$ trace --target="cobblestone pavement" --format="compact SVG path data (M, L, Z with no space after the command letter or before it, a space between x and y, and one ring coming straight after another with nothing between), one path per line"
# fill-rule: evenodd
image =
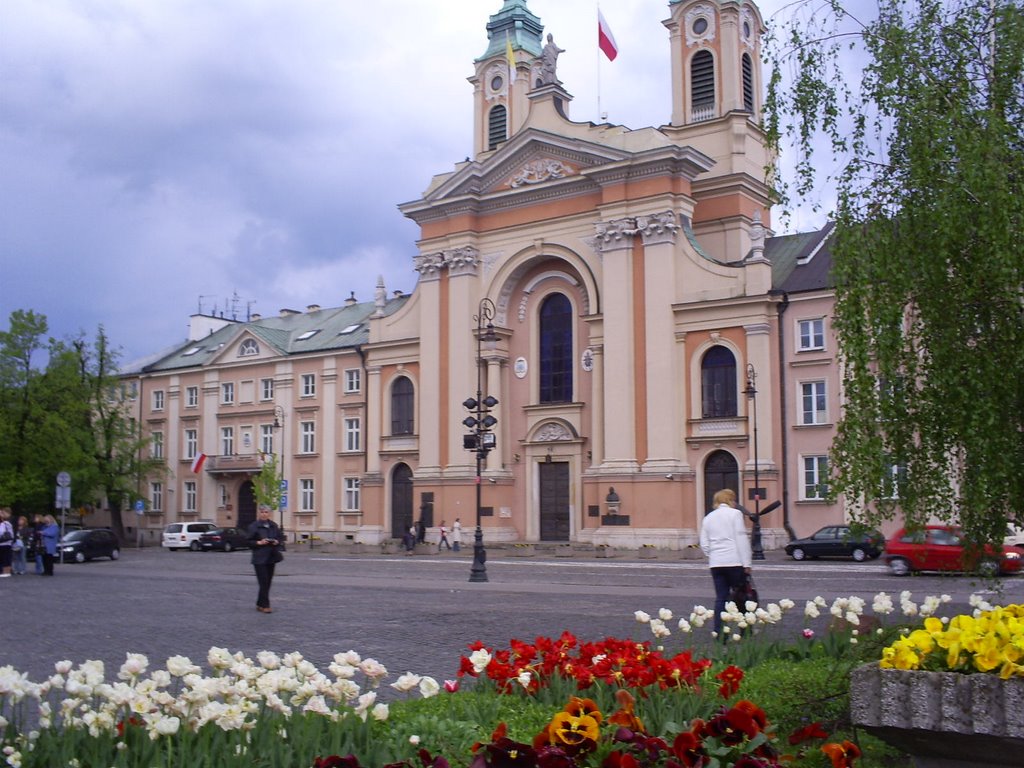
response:
M634 622L633 611L666 607L683 616L696 604L711 605L711 582L704 562L682 560L677 553L663 559L597 558L590 552L569 559L545 555L529 558L511 557L508 550L489 551L487 583L468 583L472 552L426 556L347 555L291 548L278 569L271 597L275 612L268 615L255 611L256 584L247 553L173 553L159 549L123 550L121 560L59 565L54 579L28 575L1 580L0 665L11 664L37 681L50 673L55 660L102 659L112 679L128 651L146 654L154 668L178 653L204 665L208 648L218 646L252 655L263 649L284 653L297 650L323 670L336 652L352 649L383 662L393 677L408 670L443 680L454 676L467 643L477 640L504 648L511 638L531 639L568 630L585 639L634 636L649 639L649 631ZM775 552L754 569L763 602L789 596L801 607L805 599L855 594L869 598L882 589L894 595L908 588L918 600L929 594L950 593L959 607L966 607L969 594L986 586L968 577L890 577L881 563L819 562L798 564ZM1004 580L1002 602L1024 602L1024 576ZM799 608L790 620L794 627L803 621ZM670 648L683 642L678 634L666 643Z

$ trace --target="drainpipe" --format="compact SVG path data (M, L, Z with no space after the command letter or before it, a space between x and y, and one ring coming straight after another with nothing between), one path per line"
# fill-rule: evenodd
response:
M364 414L368 417L368 378L366 360L366 355L361 345L358 345L354 348L361 361L362 381L362 387L364 403ZM363 429L364 465L363 471L365 476L368 467L368 455L370 448L366 440L365 436L368 431L368 419L367 424Z
M789 297L787 292L777 289L768 292L773 295L781 295L782 299L777 306L780 408L782 468L782 497L783 525L791 540L798 538L791 524L789 513L789 472L788 449L788 429L787 410L788 396L786 388L785 343L786 334L784 322L784 314L789 305Z

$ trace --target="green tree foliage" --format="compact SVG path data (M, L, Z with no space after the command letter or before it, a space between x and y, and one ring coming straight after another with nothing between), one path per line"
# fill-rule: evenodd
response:
M832 247L837 298L835 321L843 369L845 405L833 451L833 491L844 495L854 515L872 522L901 513L910 525L932 518L959 520L973 539L1001 540L1007 516L1024 519L1024 115L1024 11L1015 0L881 0L875 20L858 19L840 2L825 5L826 15L815 15L807 5L775 48L766 126L777 147L791 139L799 152L797 195L812 190L822 154L835 157L836 233Z
M267 506L276 511L280 505L281 495L281 482L283 478L283 474L280 469L276 455L270 453L269 457L265 455L260 472L252 478L254 496L257 506Z
M130 398L126 398L116 371L117 357L101 327L92 343L82 336L66 341L45 338L47 324L45 316L19 310L11 314L8 331L0 331L0 504L10 504L20 515L53 511L56 474L66 470L72 477L72 504L73 508L108 506L116 533L123 534L120 511L134 498L140 473L164 470L163 462L149 458L132 417Z

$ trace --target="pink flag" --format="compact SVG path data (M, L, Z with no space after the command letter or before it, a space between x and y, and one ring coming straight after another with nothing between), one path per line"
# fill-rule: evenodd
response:
M612 62L618 54L618 47L609 26L598 8L598 41L599 47Z
M200 473L207 457L205 453L198 453L194 459L191 466L191 471L194 473Z

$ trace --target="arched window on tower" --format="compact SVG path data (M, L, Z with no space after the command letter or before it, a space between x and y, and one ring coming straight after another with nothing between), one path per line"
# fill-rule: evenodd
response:
M750 113L754 113L754 100L753 69L750 54L744 53L742 57L742 88L744 109Z
M572 402L573 394L573 327L572 304L564 294L552 294L544 300L540 308L540 363L539 402L544 403Z
M403 376L395 380L391 389L391 435L414 435L414 388L409 378Z
M488 148L492 150L507 139L507 111L504 105L498 104L491 109L488 116Z
M715 118L715 82L714 59L712 53L707 50L701 50L696 53L691 60L691 108L692 120L696 122Z
M702 418L716 418L735 417L737 413L737 390L735 357L730 350L723 346L717 345L708 350L701 363L702 383Z

